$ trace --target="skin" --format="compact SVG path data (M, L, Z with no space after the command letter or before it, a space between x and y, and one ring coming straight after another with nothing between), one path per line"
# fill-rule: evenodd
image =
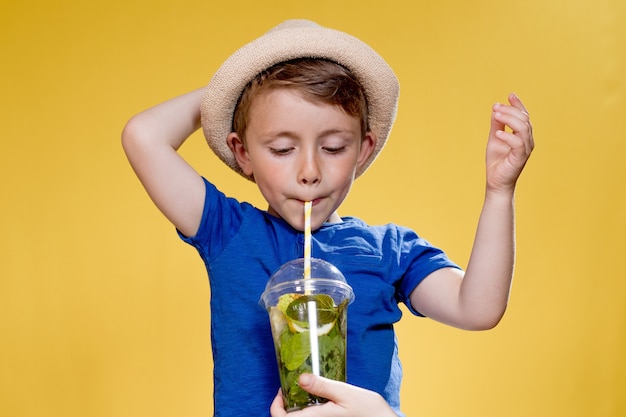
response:
M305 201L312 201L313 207L310 227L315 230L325 222L342 222L336 211L347 195L355 178L356 169L363 164L374 148L375 136L368 131L362 140L359 120L346 114L340 107L310 102L293 90L272 90L256 98L250 109L250 121L246 136L246 144L235 132L229 136L228 143L244 173L254 176L257 185L269 205L268 212L287 221L293 228L302 231L304 227L303 208Z
M299 385L310 393L330 400L329 402L319 406L310 407L300 410L287 413L284 408L284 403L280 390L270 408L271 417L390 417L398 417L392 409L378 393L341 382L336 381L308 374L302 374L299 379Z
M515 94L509 94L509 105L497 103L492 107L490 132L488 138L486 154L486 188L484 201L469 262L465 272L451 269L438 270L427 277L410 295L412 305L423 314L441 322L457 327L470 330L484 330L493 328L501 319L506 309L512 280L515 254L515 236L514 195L516 183L534 147L532 128L526 108Z

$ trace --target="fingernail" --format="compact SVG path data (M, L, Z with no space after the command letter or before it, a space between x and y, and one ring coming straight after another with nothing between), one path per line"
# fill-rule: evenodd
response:
M298 381L300 386L307 386L313 383L313 377L311 374L303 373L305 374L301 374Z

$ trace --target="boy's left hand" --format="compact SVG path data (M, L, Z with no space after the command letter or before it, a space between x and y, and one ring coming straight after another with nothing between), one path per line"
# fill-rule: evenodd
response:
M534 147L533 134L528 112L519 98L514 93L508 96L509 105L497 103L493 107L491 119L491 127L488 140L486 156L487 178L487 189L493 191L512 191ZM511 128L508 132L505 127Z

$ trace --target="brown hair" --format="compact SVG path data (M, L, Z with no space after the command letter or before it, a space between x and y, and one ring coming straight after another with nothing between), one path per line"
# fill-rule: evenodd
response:
M369 129L367 105L364 89L348 69L334 62L323 59L303 58L279 63L258 74L244 89L235 108L232 130L237 133L244 144L248 120L249 109L254 98L260 94L274 89L285 88L297 90L307 99L316 102L339 106L346 114L359 118L361 123L361 132L362 138Z

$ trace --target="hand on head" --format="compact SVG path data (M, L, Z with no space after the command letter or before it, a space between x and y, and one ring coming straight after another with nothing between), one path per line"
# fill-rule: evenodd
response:
M298 381L301 387L310 393L329 400L329 402L319 406L313 406L287 414L285 410L282 395L280 391L275 398L271 406L270 411L272 417L390 417L397 417L393 410L378 393L341 382L308 374L302 374Z

